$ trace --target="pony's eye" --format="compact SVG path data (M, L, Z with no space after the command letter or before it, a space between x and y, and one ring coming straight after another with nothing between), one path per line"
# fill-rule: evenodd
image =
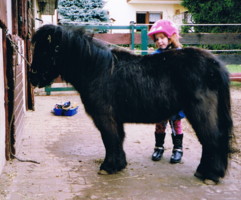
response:
M33 74L37 74L37 70L35 69L31 69L31 73Z

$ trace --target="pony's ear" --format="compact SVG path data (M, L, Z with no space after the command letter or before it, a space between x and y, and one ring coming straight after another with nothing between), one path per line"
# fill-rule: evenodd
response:
M93 39L94 37L94 33L90 33L89 36L89 37Z
M37 30L33 36L31 41L32 43L36 43L38 41L42 41L42 42L47 39L47 40L50 44L52 40L52 35L53 35L55 31L58 26L57 26L50 24L49 25L45 25L41 27Z
M47 39L49 42L50 44L52 41L52 36L50 35L49 34Z
M94 38L94 33L86 33L86 35L89 41L92 41Z

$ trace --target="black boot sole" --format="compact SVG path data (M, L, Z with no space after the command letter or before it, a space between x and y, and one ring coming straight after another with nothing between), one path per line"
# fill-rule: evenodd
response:
M181 163L181 160L170 160L170 163L173 164Z

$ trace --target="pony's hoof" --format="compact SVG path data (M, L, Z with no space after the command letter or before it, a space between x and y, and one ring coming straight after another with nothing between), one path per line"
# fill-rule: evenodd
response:
M200 179L204 179L204 178L203 174L197 171L196 171L194 175L196 177Z
M106 171L102 169L103 170L99 170L98 173L100 175L106 175L110 174Z
M204 179L203 182L204 184L209 185L217 185L218 183L218 182L208 179Z
M203 174L197 171L196 171L194 175L196 177L202 180L204 184L209 185L217 185L219 182L218 177L216 180L212 180L204 177Z

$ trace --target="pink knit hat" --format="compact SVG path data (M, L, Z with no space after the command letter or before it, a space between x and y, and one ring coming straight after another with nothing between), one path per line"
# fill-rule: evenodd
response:
M179 34L179 32L177 28L174 23L168 20L159 20L155 22L151 28L148 34L148 36L150 36L154 40L153 35L159 33L164 33L169 39L173 34L177 34L178 37L180 37Z

